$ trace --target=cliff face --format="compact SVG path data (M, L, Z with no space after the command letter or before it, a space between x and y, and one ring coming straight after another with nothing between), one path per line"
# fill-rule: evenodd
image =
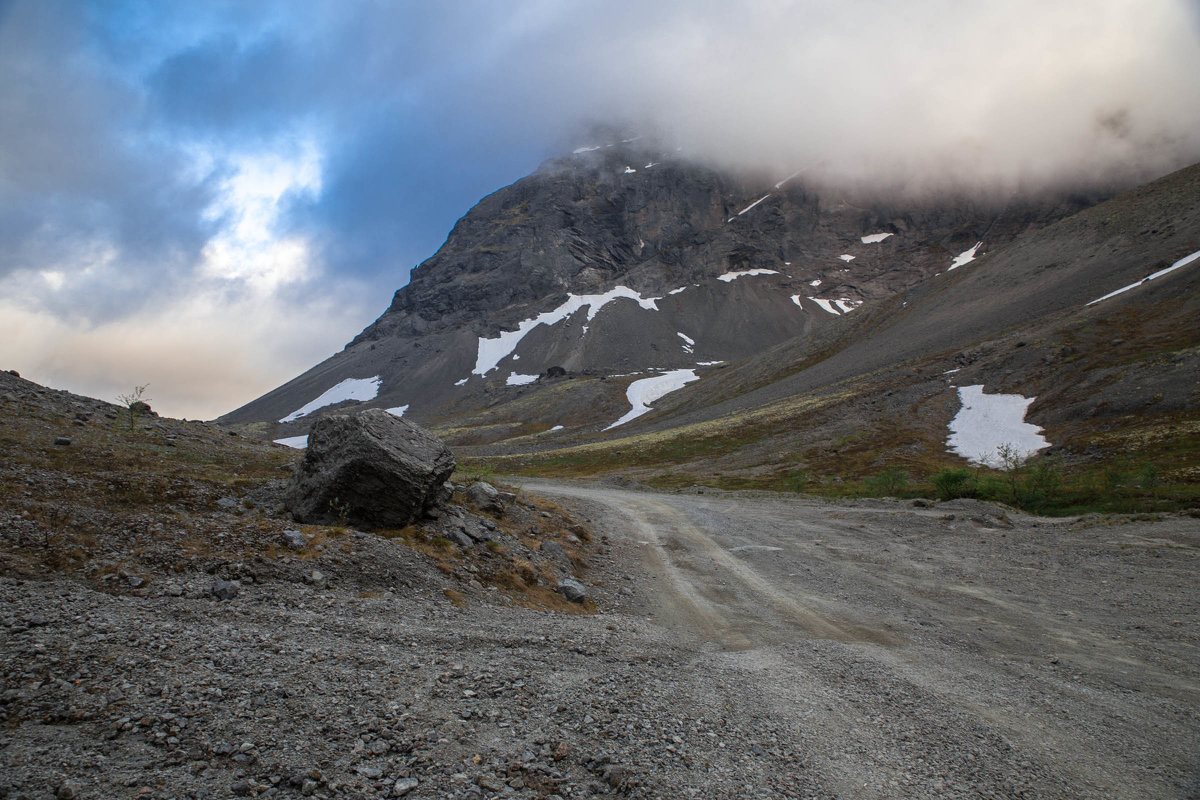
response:
M1090 204L1093 197L1056 197L1005 204L946 198L913 202L867 198L808 185L801 173L774 182L727 175L669 153L627 142L583 150L547 163L535 173L483 199L454 226L441 250L414 270L409 284L397 291L388 310L339 353L294 380L223 418L227 422L272 424L348 379L380 378L368 405L401 407L420 421L455 423L475 416L507 393L542 393L539 410L583 428L599 426L622 401L619 390L584 395L552 390L550 372L599 376L645 371L691 369L748 358L782 342L824 330L865 302L887 297ZM272 430L278 436L302 434L315 416L340 406L336 402ZM504 438L508 433L497 429L484 438Z

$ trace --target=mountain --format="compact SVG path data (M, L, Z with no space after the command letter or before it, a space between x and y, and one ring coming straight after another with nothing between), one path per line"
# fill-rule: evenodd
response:
M804 174L757 179L728 175L637 140L584 148L543 165L536 173L485 198L454 226L441 250L414 270L408 285L397 291L388 310L338 353L290 382L225 416L221 422L253 426L274 438L301 436L316 416L355 403L397 409L426 424L450 429L448 438L461 444L497 442L563 425L563 437L599 432L629 411L624 386L629 375L676 371L679 380L710 374L788 341L813 341L844 328L844 318L860 314L859 306L887 299L1096 202L1095 194L1047 195L1021 200L881 197L807 184Z

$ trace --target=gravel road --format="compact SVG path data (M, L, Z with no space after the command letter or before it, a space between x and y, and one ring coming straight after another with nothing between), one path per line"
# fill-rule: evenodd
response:
M1158 798L1200 796L1200 655L1198 633L1200 522L1187 516L1158 521L1056 520L1028 517L970 500L921 508L872 500L840 505L774 495L658 494L530 481L525 487L573 503L607 525L626 562L647 573L641 606L676 647L696 654L684 668L697 676L696 704L712 703L735 725L761 719L779 733L771 748L798 755L813 795L847 797L1051 797ZM761 796L787 792L786 780L765 770L758 777Z
M580 616L518 607L502 592L443 571L398 541L360 532L344 535L313 560L269 554L240 565L241 587L232 600L213 597L214 578L240 566L159 562L142 554L134 592L62 573L0 575L0 799L277 797L569 800L587 798L1166 798L1200 797L1200 660L1197 619L1200 527L1195 519L1050 521L963 500L925 507L879 501L839 504L762 494L660 494L581 484L528 481L523 490L554 497L594 528L584 579L600 613ZM215 512L209 524L252 526Z

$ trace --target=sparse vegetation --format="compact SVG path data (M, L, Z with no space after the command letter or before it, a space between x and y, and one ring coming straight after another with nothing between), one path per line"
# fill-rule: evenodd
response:
M128 393L118 395L117 399L126 409L128 416L130 432L135 429L137 418L142 414L149 411L148 399L143 395L150 384L136 386Z

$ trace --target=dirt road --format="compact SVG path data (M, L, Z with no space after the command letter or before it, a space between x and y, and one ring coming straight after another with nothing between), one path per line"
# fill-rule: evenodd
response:
M730 724L769 717L781 737L776 747L800 753L815 794L848 797L999 797L1003 796L1137 798L1200 797L1200 568L1200 521L1185 517L1150 522L1060 521L1026 517L967 500L923 508L877 502L837 504L769 496L662 494L532 481L525 488L562 499L604 526L641 587L633 611L647 614L676 647L693 649L698 691L716 684Z

